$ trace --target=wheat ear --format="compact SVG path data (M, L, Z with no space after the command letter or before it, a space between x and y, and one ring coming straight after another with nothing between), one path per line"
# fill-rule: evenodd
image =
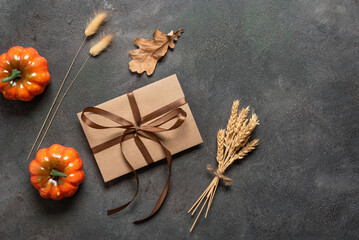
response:
M226 133L225 142L225 149L223 158L224 160L227 158L230 151L232 149L230 145L231 145L234 131L235 129L237 119L237 115L239 103L239 100L234 100L232 106L231 113L228 121Z
M230 117L228 121L227 127L227 131L226 142L230 140L228 139L233 132L235 125L237 117L237 113L239 104L239 100L235 100L232 105L231 113Z
M219 163L223 161L224 144L225 131L224 129L220 129L218 132L217 137L217 162Z

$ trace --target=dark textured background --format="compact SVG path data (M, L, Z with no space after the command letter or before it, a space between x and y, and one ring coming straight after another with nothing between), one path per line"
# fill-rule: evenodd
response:
M48 61L52 80L44 93L28 103L12 101L0 97L1 150L0 156L0 239L9 239L359 239L359 134L358 78L359 68L359 2L354 0L321 1L293 0L166 1L34 1L0 0L0 52L4 53L12 46L17 45L36 48ZM106 209L120 205L129 199L135 189L134 176L128 175L108 184L104 184L76 116L84 107L98 104L175 73L178 75L204 140L202 145L174 156L171 190L160 212L151 221L135 226L132 221L149 213L162 189L167 173L165 161L139 171L142 183L140 195L129 208L110 217L106 216ZM115 33L115 41L109 50L97 58L90 60L63 104L42 146L47 147L55 143L76 148L84 162L85 180L75 196L61 201L43 200L29 182L27 154L73 57L83 38L84 27L90 15L97 9L107 9L111 16L103 31ZM194 219L185 213L213 178L206 169L206 163L215 164L217 130L226 125L232 101L240 97L242 106L252 105L262 122L254 134L261 139L259 148L241 163L233 165L226 175L234 179L231 187L220 186L207 219L201 218L193 234L188 231ZM134 48L133 39L138 36L150 39L155 28L165 32L181 28L185 30L175 46L160 62L152 76L132 74L128 69L129 51ZM85 46L70 76L70 81L85 58L94 38Z

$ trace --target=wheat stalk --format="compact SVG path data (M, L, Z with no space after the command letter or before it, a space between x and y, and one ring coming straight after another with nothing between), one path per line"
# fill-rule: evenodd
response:
M44 135L43 135L37 148L37 150L39 149L51 125L65 97L74 83L86 64L90 58L90 57L94 57L97 56L103 52L111 43L113 39L113 35L110 34L105 36L92 47L89 51L89 55L86 59L66 90L59 102L49 123L45 131Z
M222 129L219 130L217 136L217 158L218 165L215 171L210 165L206 166L208 170L212 172L215 176L210 184L193 205L188 212L194 215L202 203L202 206L190 230L190 233L195 226L205 206L207 205L205 216L206 219L220 180L222 179L226 185L230 185L233 181L224 175L225 171L234 161L242 159L249 153L254 150L259 143L258 138L248 142L255 127L260 123L257 116L254 112L249 119L248 117L249 107L243 109L238 113L239 100L235 100L233 103L226 130Z
M97 14L96 14L92 20L90 21L85 30L85 36L81 44L72 61L63 80L62 81L57 93L54 99L46 116L42 125L32 146L28 154L27 159L28 160L29 159L34 148L43 130L56 102L67 78L80 52L83 47L84 44L88 37L95 34L106 19L107 15L105 12L101 12Z

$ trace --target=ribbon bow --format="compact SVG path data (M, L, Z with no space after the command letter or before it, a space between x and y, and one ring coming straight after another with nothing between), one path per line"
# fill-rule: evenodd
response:
M136 144L147 163L150 164L154 162L146 147L139 136L146 138L158 143L162 148L166 156L169 172L166 184L152 212L145 219L137 220L133 223L140 223L147 220L155 214L162 205L168 192L170 183L172 159L172 155L155 133L169 131L180 127L185 120L187 115L185 111L179 107L187 103L186 102L185 98L179 99L143 117L141 117L133 92L127 93L127 95L135 122L133 123L117 115L102 109L94 107L88 107L84 109L81 115L82 121L91 128L99 129L118 128L125 129L122 135L92 148L93 153L99 152L117 144L120 144L121 153L125 161L136 177L137 185L136 191L132 199L127 203L117 208L107 211L107 215L110 215L119 211L127 207L137 196L139 189L139 179L135 170L123 154L122 147L122 142L134 138ZM119 124L114 126L104 126L96 123L87 118L85 114L88 112L93 113L101 116ZM160 127L165 123L177 118L176 122L171 126L167 128Z

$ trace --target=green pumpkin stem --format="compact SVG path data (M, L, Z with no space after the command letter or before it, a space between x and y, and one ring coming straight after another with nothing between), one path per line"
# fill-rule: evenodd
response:
M67 175L54 169L53 168L50 174L52 178L57 177L67 177Z
M3 79L2 81L3 83L11 81L17 78L20 78L21 76L21 72L19 70L15 69L12 70L12 75L8 77Z

